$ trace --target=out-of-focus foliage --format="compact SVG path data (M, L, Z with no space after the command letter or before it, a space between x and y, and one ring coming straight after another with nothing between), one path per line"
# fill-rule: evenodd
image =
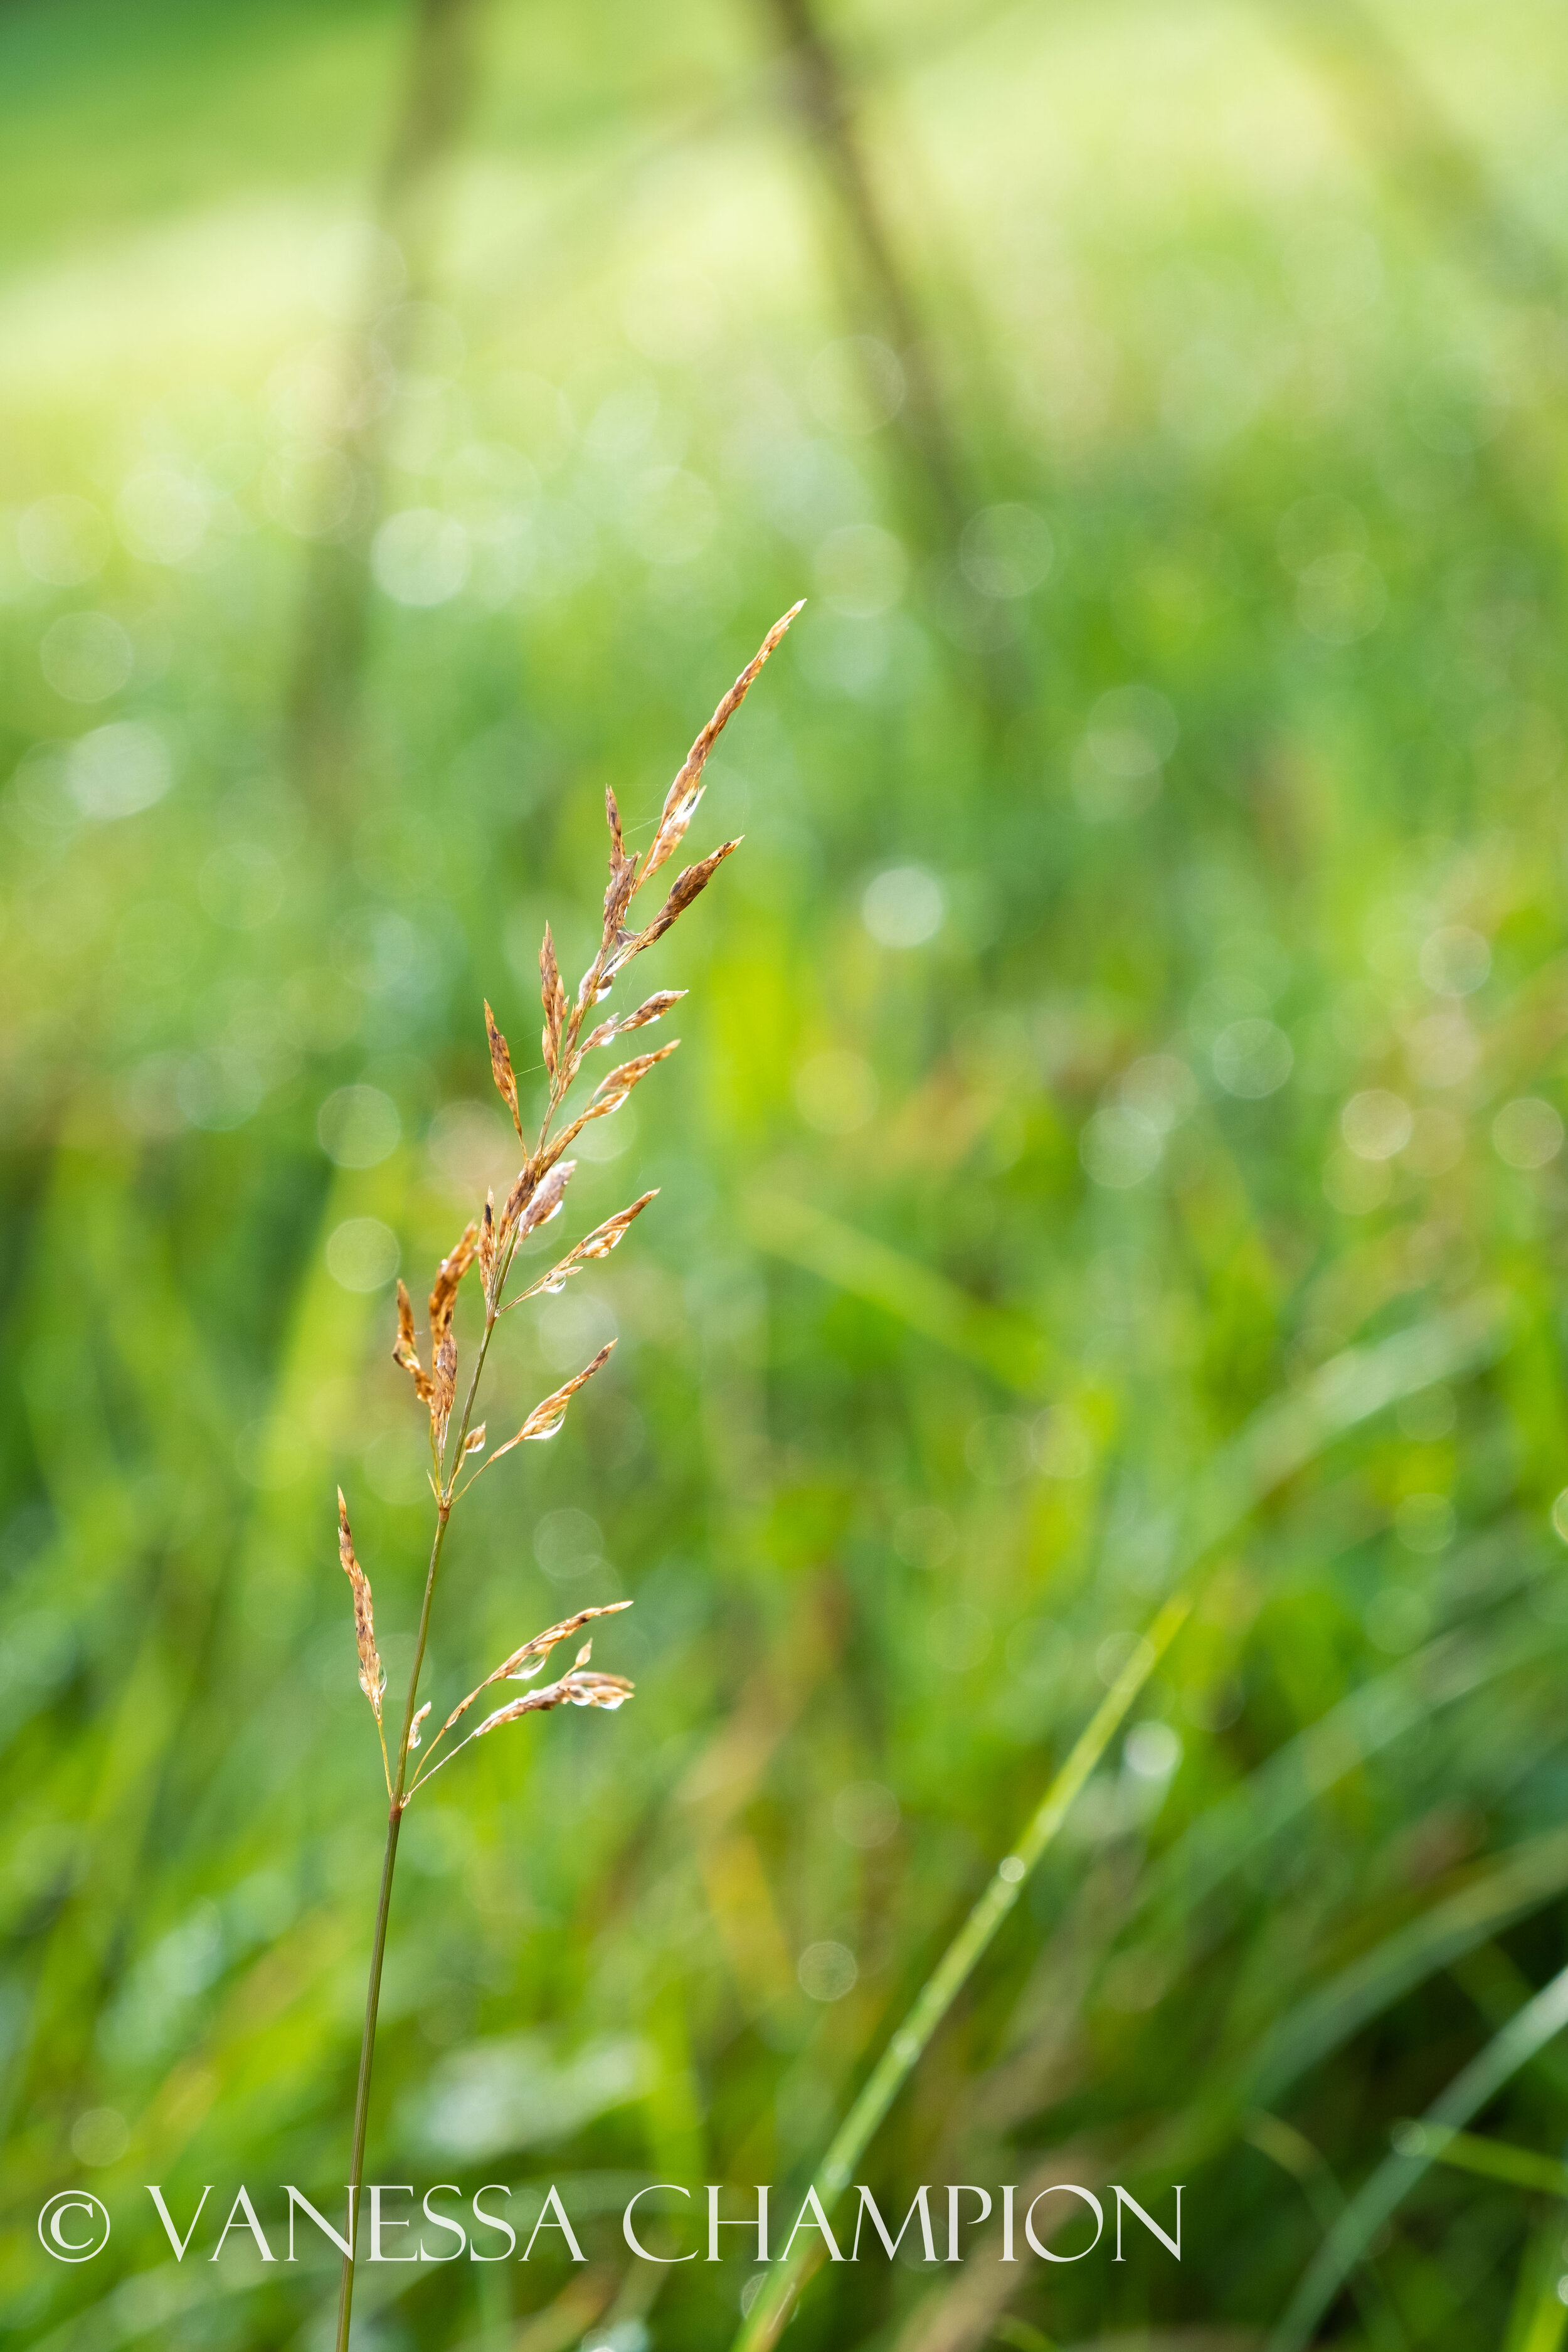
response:
M628 2269L615 2217L630 2183L773 2180L779 2210L1158 1600L1161 1516L1249 1414L1337 1355L1496 1293L1496 1347L1323 1449L1211 1559L1196 1612L869 2157L883 2201L921 2181L1123 2180L1163 2220L1184 2181L1184 2255L1047 2267L847 2265L814 2285L791 2341L901 2352L1276 2321L1344 2198L1563 1960L1563 410L1568 371L1562 20L1535 6L835 8L804 82L762 0L483 7L384 2L16 0L0 17L0 1314L4 2314L19 2344L315 2347L330 2340L331 2259L173 2263L142 2184L181 2218L247 2181L276 2241L287 2180L333 2210L343 2172L383 1806L333 1529L345 1486L395 1690L406 1665L429 1516L416 1412L388 1356L397 1267L416 1292L510 1156L485 1055L485 993L529 1066L545 913L574 972L595 938L607 782L640 842L693 730L778 611L813 600L716 757L696 847L743 828L746 845L641 979L688 987L681 1054L584 1143L572 1230L660 1185L628 1244L498 1344L498 1394L520 1412L617 1330L622 1344L557 1441L498 1468L455 1531L433 1648L437 1709L563 1609L628 1593L595 1660L639 1682L623 1714L526 1723L468 1751L405 1827L371 2135L371 2178L563 2187L593 2260L362 2273L365 2345L725 2347L749 2268ZM1342 2345L1554 2347L1562 2211L1542 2192L1444 2168L1415 2182L1323 2325ZM1568 2073L1549 2044L1470 2125L1551 2157L1568 2137ZM108 2252L69 2271L38 2251L38 2204L82 2180L116 2215Z

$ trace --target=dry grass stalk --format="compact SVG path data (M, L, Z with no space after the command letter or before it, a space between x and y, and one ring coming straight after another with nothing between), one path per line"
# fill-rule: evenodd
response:
M510 1045L488 1001L483 1007L491 1072L525 1156L498 1213L492 1193L438 1267L429 1296L427 1352L422 1354L408 1289L399 1281L394 1360L409 1376L427 1419L436 1520L400 1738L389 1757L381 1717L385 1675L376 1650L370 1584L353 1552L346 1506L340 1492L340 1555L353 1589L362 1684L374 1712L391 1801L353 2130L351 2212L363 2179L365 2131L391 1889L401 1820L416 1790L473 1741L527 1715L570 1705L615 1712L633 1693L629 1681L591 1668L591 1644L584 1644L565 1675L506 1701L437 1758L437 1748L484 1692L500 1681L532 1681L553 1649L592 1618L618 1612L625 1601L584 1611L527 1640L458 1703L409 1774L431 1705L417 1698L435 1592L452 1507L476 1479L518 1446L556 1435L574 1395L607 1362L614 1342L531 1410L512 1435L482 1463L487 1427L473 1415L489 1346L500 1313L562 1286L585 1265L607 1258L656 1195L648 1192L596 1226L514 1299L504 1295L518 1248L561 1212L575 1163L563 1155L589 1122L616 1114L647 1075L675 1051L679 1039L620 1064L601 1079L583 1106L561 1123L567 1097L589 1055L664 1017L685 992L660 989L629 1012L586 1024L621 971L684 915L739 843L731 839L677 874L656 914L639 926L630 915L637 893L679 849L703 793L702 772L712 746L800 608L778 621L697 737L666 797L653 839L640 864L626 849L616 795L605 793L610 859L598 946L574 994L563 982L552 934L547 925L541 950L542 1054L549 1087L537 1135L528 1140ZM457 1310L465 1278L478 1264L481 1322L460 1410ZM348 2348L353 2276L353 2253L343 2260L337 2352Z

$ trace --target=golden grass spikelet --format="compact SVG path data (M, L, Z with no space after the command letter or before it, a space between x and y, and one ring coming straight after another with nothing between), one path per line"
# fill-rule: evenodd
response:
M599 1024L584 1042L581 1051L583 1055L606 1045L618 1035L625 1034L659 1019L689 992L684 990L658 991L633 1011L618 1017L613 1017Z
M432 1381L424 1368L418 1353L411 1304L405 1285L400 1278L397 1285L398 1336L392 1352L394 1361L411 1375L419 1402L429 1404L433 1394Z
M456 1394L458 1355L455 1333L449 1328L442 1333L436 1348L430 1412L437 1453L444 1452L447 1429Z
M635 1057L618 1067L603 1079L587 1105L546 1148L542 1156L546 1168L591 1121L615 1114L624 1104L631 1092L649 1070L675 1052L680 1042L678 1038L658 1051Z
M635 1220L657 1196L658 1188L654 1188L609 1218L583 1239L544 1276L510 1303L514 1307L541 1295L557 1293L584 1264L605 1259L617 1246Z
M532 1160L519 1172L509 1193L500 1220L499 1241L503 1246L515 1229L519 1244L558 1214L563 1204L564 1191L578 1163L562 1160L542 1171Z
M605 1076L595 1089L585 1116L604 1116L621 1107L633 1088L647 1072L676 1052L680 1041L676 1039L659 1048L637 1056L618 1066Z
M623 962L654 944L693 903L721 864L741 845L741 835L724 843L703 858L679 873L658 915L649 925L631 940L621 959Z
M634 1693L634 1685L625 1677L574 1668L557 1681L515 1698L483 1720L470 1736L476 1738L534 1711L547 1711L564 1704L616 1711Z
M567 1000L561 978L551 927L546 923L540 956L542 1003L545 1017L542 1035L542 1050L546 1066L552 1079L557 1077L560 1065L563 1031L568 1009Z
M489 1003L486 999L484 1008L494 1082L508 1108L520 1140L522 1137L517 1087L507 1040L499 1028Z
M611 835L610 877L604 901L601 950L596 962L600 963L616 941L636 882L637 860L626 851L618 808L613 790L605 788L606 817ZM586 1005L589 978L585 976L579 1000L580 1005Z
M457 1296L463 1278L478 1255L479 1226L471 1220L453 1250L440 1263L428 1303L434 1362L430 1410L437 1453L443 1449L456 1391L458 1352L453 1323Z
M638 890L678 848L702 795L701 774L713 745L804 605L801 599L771 627L758 651L735 679L696 739L668 790L656 833L634 887Z
M592 1620L609 1614L619 1613L633 1605L630 1600L586 1607L526 1641L466 1696L443 1724L431 1745L437 1745L485 1691L501 1679L530 1680L541 1670L553 1649Z
M617 1342L609 1340L587 1365L534 1407L515 1435L490 1456L491 1465L521 1443L546 1440L556 1434L563 1424L570 1400L606 1363Z
M488 1191L481 1219L478 1252L481 1284L488 1307L493 1307L495 1277L497 1264L497 1244L493 1192Z
M338 1490L340 1560L353 1590L356 1640L360 1666L360 1685L371 1704L379 1728L382 1722L382 1701L387 1678L376 1647L372 1590L367 1578L355 1555L345 1499L341 1486Z
M440 1263L428 1301L430 1326L433 1339L450 1328L459 1285L479 1254L479 1223L470 1220L458 1244Z

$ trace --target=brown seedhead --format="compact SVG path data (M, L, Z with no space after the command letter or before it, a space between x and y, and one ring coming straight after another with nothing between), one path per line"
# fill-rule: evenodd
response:
M361 1682L376 1718L391 1807L355 2106L350 2211L363 2181L365 2132L382 1969L400 1822L416 1791L470 1742L504 1724L564 1706L615 1711L633 1694L627 1679L594 1670L586 1643L565 1675L510 1699L439 1755L435 1752L476 1701L498 1681L532 1682L554 1647L592 1619L619 1612L626 1601L585 1609L526 1641L457 1705L410 1773L431 1707L417 1697L435 1593L454 1507L479 1477L522 1444L551 1439L563 1426L572 1398L608 1363L614 1342L535 1406L509 1440L483 1460L487 1427L474 1413L495 1322L509 1307L561 1288L582 1266L606 1259L657 1195L649 1191L587 1233L541 1278L509 1302L506 1289L518 1249L561 1212L575 1163L563 1154L588 1122L613 1115L679 1041L630 1059L611 1071L574 1115L563 1108L587 1054L665 1016L685 992L666 988L584 1031L587 1014L607 996L616 975L686 912L739 843L728 841L680 872L654 919L639 930L628 919L635 895L679 847L702 798L702 772L712 746L800 607L779 620L701 730L667 794L652 842L640 866L626 848L616 794L605 792L610 853L599 943L573 1000L567 997L550 927L541 945L542 1049L549 1087L537 1135L525 1137L511 1052L488 1000L483 1010L492 1074L525 1155L498 1214L492 1194L438 1266L429 1297L429 1356L422 1360L407 1287L399 1280L394 1357L428 1412L435 1525L396 1755L389 1757L382 1719L386 1676L376 1647L371 1588L354 1553L345 1501L339 1491L339 1553L353 1591ZM483 1314L459 1405L457 1309L464 1276L479 1262ZM353 2274L353 2253L345 2257L336 2352L347 2352Z

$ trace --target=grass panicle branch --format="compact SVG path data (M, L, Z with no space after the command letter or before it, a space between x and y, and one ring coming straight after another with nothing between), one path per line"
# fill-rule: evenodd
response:
M688 910L739 842L731 840L679 873L654 919L638 929L627 920L634 896L679 848L702 796L702 772L712 746L800 609L799 604L776 623L697 737L666 797L651 845L640 864L626 848L616 796L605 793L611 854L599 943L573 995L563 982L552 931L546 926L541 950L542 1055L549 1083L539 1129L529 1141L510 1046L488 1000L483 1010L492 1076L525 1156L498 1213L492 1193L438 1265L428 1298L426 1342L422 1349L407 1287L398 1281L393 1360L409 1377L426 1420L436 1517L400 1734L389 1753L382 1717L386 1676L377 1650L370 1581L354 1551L346 1502L339 1490L339 1554L353 1591L361 1683L375 1717L390 1805L356 2089L350 2167L351 2231L357 2227L383 1969L402 1815L418 1789L472 1742L525 1717L567 1706L616 1712L633 1694L626 1678L595 1669L585 1643L564 1675L506 1700L437 1757L436 1750L483 1693L500 1681L532 1683L553 1649L594 1618L618 1613L626 1601L583 1611L522 1643L454 1707L409 1777L431 1702L418 1698L431 1616L452 1510L479 1475L523 1444L548 1440L561 1430L573 1397L608 1362L614 1342L531 1410L510 1438L484 1459L488 1425L474 1414L491 1337L503 1311L558 1290L584 1265L606 1259L657 1195L648 1192L586 1234L542 1276L509 1301L507 1285L518 1249L561 1212L575 1164L563 1154L590 1122L614 1115L679 1041L635 1055L603 1076L581 1108L562 1117L587 1055L663 1017L685 992L661 989L627 1012L584 1026L619 973ZM477 1265L482 1317L459 1411L460 1358L456 1313L466 1278ZM341 2273L336 2352L348 2352L356 2242L352 2235Z

